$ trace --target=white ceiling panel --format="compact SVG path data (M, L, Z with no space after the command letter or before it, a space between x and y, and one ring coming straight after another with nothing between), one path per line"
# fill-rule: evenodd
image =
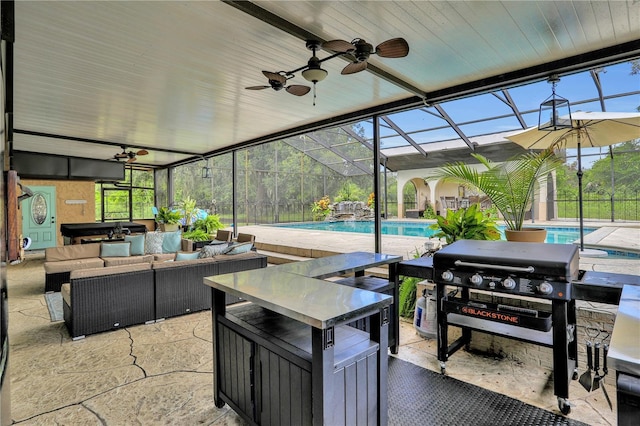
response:
M425 95L492 78L638 40L640 32L640 1L453 1L263 1L236 6L217 1L137 1L115 2L19 1L15 3L14 85L14 149L91 157L111 157L115 144L150 150L145 162L160 166L306 126L396 102L408 102L418 94ZM371 55L369 70L345 76L339 73L348 62L339 57L321 63L329 76L317 85L317 96L314 107L313 92L299 98L281 90L248 90L244 87L268 84L261 71L290 71L305 65L312 54L305 46L305 37L310 34L320 40L363 38L373 45L395 37L405 37L411 49L406 58L382 58ZM287 84L311 85L298 72ZM318 58L324 59L331 53L319 51ZM108 145L96 153L100 141Z

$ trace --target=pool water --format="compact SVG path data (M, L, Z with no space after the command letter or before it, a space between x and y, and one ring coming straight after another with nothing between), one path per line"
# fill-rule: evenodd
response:
M296 229L305 229L323 231L369 233L374 233L374 221L347 221L343 222L310 222L272 225L275 226ZM382 221L381 228L382 235L412 236L428 238L433 236L437 231L428 228L434 222L428 221L421 222L411 221ZM579 233L579 228L575 227L552 227L544 226L547 231L546 243L571 244L580 238ZM584 228L584 236L593 231L598 228ZM499 226L500 231L504 233L504 226ZM532 226L543 227L543 226L532 225Z

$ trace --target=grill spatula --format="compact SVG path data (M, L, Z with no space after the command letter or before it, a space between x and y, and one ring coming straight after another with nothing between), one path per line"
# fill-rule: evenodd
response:
M592 356L592 342L587 340L586 344L587 360L587 370L581 375L579 379L579 383L589 392L591 392L592 384L592 373L591 375L593 365Z

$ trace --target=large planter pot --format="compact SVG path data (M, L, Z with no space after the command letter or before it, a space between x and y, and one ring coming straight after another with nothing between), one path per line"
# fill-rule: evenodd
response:
M161 232L173 232L178 230L180 226L180 224L167 224L161 223L163 224L159 224Z
M523 228L520 230L515 230L505 229L505 234L507 241L518 242L533 242L544 243L546 238L547 233L546 229L542 228Z

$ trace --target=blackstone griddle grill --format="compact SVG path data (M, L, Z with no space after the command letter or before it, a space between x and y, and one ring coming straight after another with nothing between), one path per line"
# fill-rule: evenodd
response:
M575 301L572 297L572 281L577 280L579 273L579 260L578 247L574 245L493 241L460 240L436 252L433 257L434 281L436 285L437 313L438 358L443 374L445 370L445 363L451 355L471 341L471 331L476 330L553 348L554 391L561 412L568 414L570 410L568 398L570 380L577 378L577 353ZM471 289L511 295L511 297L501 297L501 303L490 303L472 299L468 296ZM522 307L519 301L522 297L551 300L550 311L541 311ZM462 327L462 336L449 345L448 339L448 325ZM455 286L461 290L459 298L447 293L447 286Z

